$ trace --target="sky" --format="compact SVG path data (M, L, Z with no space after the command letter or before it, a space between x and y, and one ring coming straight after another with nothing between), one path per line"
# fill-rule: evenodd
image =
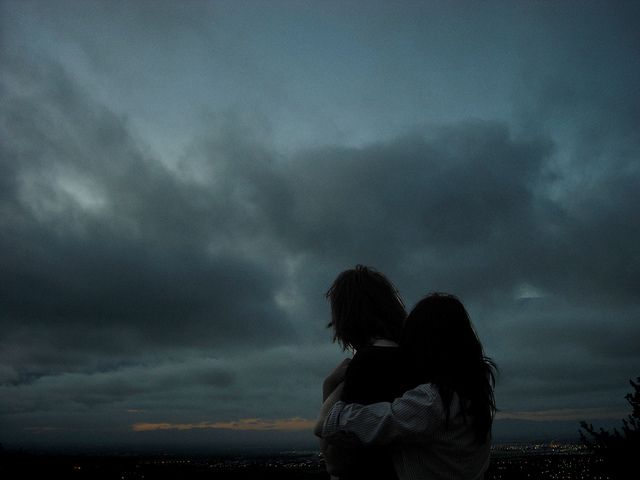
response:
M2 0L0 6L0 441L5 448L213 448L316 445L310 429L320 405L322 380L347 353L331 342L326 289L340 272L361 263L379 269L396 284L409 309L430 290L455 293L466 305L486 352L498 364L496 440L577 437L580 419L615 426L628 414L629 379L640 377L640 39L638 2L445 1L62 1Z

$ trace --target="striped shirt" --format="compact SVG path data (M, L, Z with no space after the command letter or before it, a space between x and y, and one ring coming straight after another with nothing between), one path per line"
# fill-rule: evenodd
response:
M459 397L454 394L451 404L449 422L445 422L445 410L437 388L431 384L422 384L393 401L367 405L349 404L339 401L331 409L322 426L321 437L332 443L340 445L392 445L394 464L400 480L481 480L489 464L490 452L490 440L482 444L475 443L475 435L470 423L463 419Z

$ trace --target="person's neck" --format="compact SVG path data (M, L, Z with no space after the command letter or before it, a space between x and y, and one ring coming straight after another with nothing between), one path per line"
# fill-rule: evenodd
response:
M390 347L399 347L398 343L394 342L394 341L382 338L376 338L371 341L371 346Z

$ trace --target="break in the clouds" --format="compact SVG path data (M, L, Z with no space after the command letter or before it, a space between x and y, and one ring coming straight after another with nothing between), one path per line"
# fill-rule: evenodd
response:
M322 295L337 273L360 262L379 268L397 284L409 307L430 290L458 293L468 307L486 348L502 369L496 393L501 411L496 430L502 435L576 433L578 419L611 419L624 415L627 380L640 374L640 275L640 223L636 212L640 182L637 4L572 4L432 3L399 5L316 2L264 4L260 2L7 2L3 3L0 91L0 442L30 445L87 444L99 433L103 444L314 442L307 423L317 412L321 379L342 355L326 330L328 307Z

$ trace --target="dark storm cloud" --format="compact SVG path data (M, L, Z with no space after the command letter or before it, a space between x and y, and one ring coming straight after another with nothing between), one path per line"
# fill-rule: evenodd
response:
M521 140L512 136L506 125L493 122L478 122L439 129L426 135L401 138L390 143L355 149L333 149L310 153L296 158L289 172L295 191L295 202L285 224L293 246L322 257L334 257L345 263L354 258L363 258L372 263L394 265L405 274L420 275L422 285L452 285L469 297L490 296L494 293L512 294L520 283L529 283L558 296L582 296L586 302L602 296L631 300L638 284L636 242L640 233L632 211L632 186L637 185L640 175L630 159L624 174L605 171L596 179L598 194L588 212L575 212L548 196L548 169L554 149L550 139ZM612 241L607 232L614 231L617 239Z
M489 351L500 364L501 369L499 394L502 406L506 411L522 408L535 409L554 408L561 404L575 407L594 407L602 405L622 404L628 379L634 376L639 362L637 344L640 334L637 320L640 310L637 305L621 306L600 305L596 302L568 302L559 295L548 295L543 297L501 302L498 306L493 307L491 315L481 314L484 337Z
M0 169L0 386L0 430L25 433L24 427L128 428L133 422L170 423L228 422L245 418L282 419L315 416L321 380L339 354L326 329L328 307L323 294L338 272L357 263L371 264L393 278L410 306L428 290L444 290L459 294L467 305L488 352L502 367L497 396L502 411L617 408L640 365L640 303L640 223L635 211L640 183L638 117L638 41L633 16L612 12L576 18L573 27L541 6L531 7L516 49L522 77L502 81L514 84L513 117L419 122L367 142L334 142L330 126L324 144L282 150L275 140L278 114L261 115L239 92L261 96L281 78L267 75L271 59L279 68L307 49L289 51L286 27L273 33L262 19L227 13L208 24L205 6L186 10L178 3L94 3L67 14L55 6L18 8L1 54ZM147 115L160 117L195 100L201 112L186 128L189 139L161 138L180 155L168 159L144 122L124 113L123 103L137 100ZM402 42L385 42L389 58L375 57L376 64L388 66L384 86L367 84L367 112L394 109L377 98L392 98L396 66L405 64L390 55ZM262 70L251 63L252 42L230 41L244 20L261 27L259 39L282 47L274 58L265 47ZM477 78L468 81L446 61L431 69L456 83L449 95L468 94L453 106L464 112ZM350 72L307 85L281 83L279 93L307 92L309 110L328 90L313 91L325 80L332 88ZM467 69L472 33L451 47L426 51L441 61L450 54ZM427 35L437 36L424 21L412 34L410 44L420 53ZM219 106L207 94L212 90L223 97L234 82L243 86ZM423 66L409 73L408 84L424 82L429 54ZM304 107L288 121L313 126ZM490 51L504 35L484 37L481 52ZM133 92L111 102L108 96L131 84ZM42 45L61 37L59 57ZM471 32L464 17L457 18L454 31ZM96 82L83 68L98 70L105 83ZM325 45L312 35L303 46ZM35 47L22 49L31 30ZM186 118L179 114L168 122L173 128ZM413 89L398 101L413 104ZM358 24L358 43L369 29ZM350 40L349 29L343 24L341 40ZM480 72L486 84L494 73ZM395 26L384 38L395 39ZM503 57L486 60L499 65Z
M633 301L640 286L637 272L639 253L636 240L640 234L634 199L640 182L639 149L640 96L635 85L640 74L638 31L632 25L638 13L637 3L622 3L616 8L598 4L598 15L585 15L578 24L569 28L553 28L565 23L567 17L542 9L536 14L545 20L549 33L536 48L528 49L527 61L517 93L517 108L520 125L524 130L542 133L553 139L557 146L555 158L548 165L547 193L553 197L560 213L548 226L554 242L548 246L540 266L549 272L554 264L545 263L547 259L555 260L565 253L560 265L573 274L569 279L559 275L552 275L547 281L578 300L616 303Z
M563 196L557 198L549 192L550 186L571 190L572 176L560 178L549 172L560 149L548 135L516 137L506 125L491 121L461 124L359 149L330 149L301 156L293 169L297 193L292 224L299 225L294 240L316 259L336 259L334 271L354 258L379 266L396 280L410 302L430 290L447 290L459 294L470 305L489 352L502 366L503 406L528 405L532 408L549 408L559 404L592 406L623 398L627 378L634 376L640 360L636 345L640 342L638 292L638 241L640 233L631 198L640 181L636 157L627 158L619 171L601 168L591 175L590 192L578 192L581 201L577 205ZM540 297L525 303L518 295ZM638 151L633 143L627 143L629 150Z
M357 149L338 149L319 151L304 155L293 165L293 179L297 192L293 223L297 225L297 243L323 256L332 251L345 256L344 261L357 255L377 261L390 256L395 264L407 264L408 268L422 256L446 254L448 262L462 261L489 242L501 242L505 245L528 235L536 228L531 219L535 204L535 187L541 166L548 154L549 146L545 141L524 142L511 138L507 126L494 122L472 122L399 138L391 142Z
M306 313L320 336L326 308L320 296L337 272L358 261L375 265L395 278L410 299L432 289L450 290L479 305L514 296L518 287L526 283L547 295L598 304L601 298L629 298L638 281L635 248L638 231L625 196L639 180L631 160L623 174L601 170L592 185L598 197L584 196L593 208L565 204L548 195L549 182L559 180L548 172L557 150L550 136L516 136L504 122L478 121L429 128L383 143L354 148L327 147L278 158L252 126L233 114L212 118L213 127L198 138L175 170L163 167L147 155L130 132L126 121L92 101L61 68L49 63L36 67L10 59L4 84L6 137L1 168L5 171L3 249L15 254L3 257L3 321L10 333L5 343L37 341L37 346L4 349L5 361L19 363L27 379L36 372L116 365L110 354L135 363L135 351L157 345L216 347L291 341L290 316L274 299L286 280L286 258L299 258L293 274L297 294L309 298ZM610 312L603 307L585 320L580 309L570 302L557 306L543 318L533 312L508 318L500 327L515 329L511 342L531 337L530 323L539 321L546 331L569 329L577 315L585 324L598 326ZM581 336L551 335L547 344L565 347L570 340L605 355L619 355L615 340L597 327ZM494 319L480 316L484 329L499 336ZM622 228L624 233L613 249L607 232ZM629 338L638 338L632 321L614 319L627 325ZM496 305L494 318L513 307ZM632 308L625 314L632 320L638 311ZM67 333L71 327L83 340Z
M12 254L2 256L2 320L6 334L3 341L9 347L17 338L48 339L39 353L50 367L46 352L50 341L55 349L90 350L143 350L150 344L217 346L224 344L283 341L290 334L286 319L273 300L278 281L266 263L236 251L223 252L241 228L241 216L245 213L239 185L215 187L186 183L147 157L128 130L126 120L93 103L59 66L48 63L36 66L5 57L2 121L3 129L2 163L4 189L2 195L3 228L0 234L1 250Z
M7 413L24 413L48 411L64 411L71 412L76 408L90 409L100 405L123 405L122 410L135 406L139 409L146 406L150 398L165 403L170 395L178 402L186 400L192 394L194 389L211 394L215 392L227 393L236 382L235 372L229 364L215 359L191 359L181 361L165 362L152 365L141 364L88 373L66 373L38 378L31 382L13 386L13 395L7 396L3 402L3 410ZM0 387L8 391L11 385Z

